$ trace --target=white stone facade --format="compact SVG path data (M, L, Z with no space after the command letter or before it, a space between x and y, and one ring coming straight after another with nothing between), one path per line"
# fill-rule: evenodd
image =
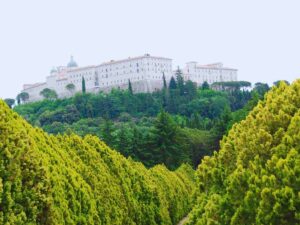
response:
M112 88L127 89L129 80L131 81L133 90L135 92L152 92L161 89L163 86L163 73L168 84L173 74L172 65L172 59L161 57L156 57L145 54L144 56L129 58L122 60L115 61L113 60L94 66L78 67L72 56L67 66L63 66L57 67L51 70L50 75L46 77L46 82L28 85L24 85L22 92L27 92L29 95L29 102L36 101L43 99L40 93L43 89L48 88L56 91L59 98L68 97L74 95L74 93L82 91L82 78L84 77L86 85L86 91L95 93L100 91L109 92ZM220 63L201 66L194 62L186 63L186 66L183 70L183 75L185 80L190 80L200 85L205 81L206 81L210 84L221 81L237 81L237 69L226 68ZM70 91L65 87L69 84L74 84L76 90Z
M185 80L190 80L197 83L199 85L203 84L205 81L210 84L217 82L237 81L237 69L229 68L225 67L224 68L222 63L217 63L204 65L200 65L199 66L197 62L189 62L183 70L183 75Z
M52 69L50 75L46 78L46 82L29 85L24 85L22 92L27 92L29 95L29 101L37 101L44 98L39 94L44 88L48 88L56 91L56 92L60 98L70 96L74 94L67 90L66 87L69 84L74 84L75 88L75 92L81 92L82 86L82 77L84 77L86 85L86 92L97 92L102 91L107 92L114 88L127 89L129 80L131 81L133 90L135 92L152 92L161 89L163 85L163 74L165 74L166 80L168 83L172 75L172 59L161 57L156 57L145 54L144 56L129 58L122 60L115 61L113 60L94 66L78 67L72 57L67 67L62 66Z

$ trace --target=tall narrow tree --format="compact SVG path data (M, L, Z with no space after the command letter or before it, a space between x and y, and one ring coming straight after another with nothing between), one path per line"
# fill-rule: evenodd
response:
M175 74L176 75L177 85L177 86L179 90L180 95L184 95L184 79L182 73L182 72L179 67L178 67Z
M86 86L85 79L86 78L82 77L82 92L83 94L86 93Z
M165 73L163 71L163 88L166 89L167 89L167 84L165 76Z
M132 84L131 83L130 78L128 81L128 90L131 95L133 94Z

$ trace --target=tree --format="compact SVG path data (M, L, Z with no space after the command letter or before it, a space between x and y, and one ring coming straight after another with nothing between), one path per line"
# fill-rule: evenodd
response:
M48 88L46 88L44 89L40 92L40 96L41 95L46 99L53 100L58 98L56 97L58 97L56 92L54 92L56 91Z
M12 108L12 107L15 103L15 100L10 98L6 98L8 99L4 99L4 100L9 107Z
M210 88L208 82L206 81L205 80L201 87L203 91L204 90L208 90Z
M153 160L157 163L163 163L169 168L175 169L182 162L183 158L183 152L181 151L179 141L180 143L179 129L178 127L171 118L169 114L162 110L158 115L154 123L154 128L152 132L153 154Z
M28 102L29 96L30 95L26 92L20 92L22 93L18 94L17 99L18 104L25 103L27 100Z
M212 157L205 157L197 169L197 203L194 209L189 215L189 225L198 224L300 224L299 209L300 203L299 194L299 169L300 161L299 146L300 128L299 124L300 120L299 108L300 98L298 93L300 88L300 82L297 81L290 85L283 83L273 88L242 122L235 124L226 137L221 141L220 150L215 152Z
M66 85L66 89L72 94L74 93L75 89L75 85L72 83L70 83Z
M163 88L166 89L167 89L167 84L165 76L165 73L163 71Z
M185 84L185 93L188 99L190 100L194 99L197 95L197 87L196 83L195 83L190 80L188 80Z
M288 81L284 80L280 80L273 82L273 85L278 87L279 86L281 82L283 82L288 85L290 85L290 83Z
M256 91L259 95L259 96L263 97L265 93L269 91L270 88L268 84L266 83L262 83L258 82L254 84L253 92L254 91Z
M108 146L112 147L113 145L113 143L114 139L112 134L114 130L112 121L107 118L106 118L104 122L104 124L102 128L102 136L103 140Z
M1 224L112 224L137 224L141 225L158 224L175 224L189 212L193 203L192 193L195 188L194 175L193 169L187 164L181 166L175 172L169 171L164 165L158 165L148 170L142 163L135 162L130 158L126 158L106 145L99 139L91 135L83 137L76 135L69 129L70 135L50 135L40 129L33 127L9 108L4 102L0 100L0 143L1 155L0 166L1 170L0 179L1 212L0 217ZM62 123L54 122L54 132L61 132L65 130ZM54 105L54 102L44 101L48 104Z
M131 139L129 129L123 124L122 123L120 127L117 131L116 140L116 142L115 146L117 150L118 148L122 154L127 157L132 155L131 149Z
M177 84L173 76L172 76L170 80L169 87L169 89L176 89L177 88Z
M85 79L86 78L82 77L82 93L85 94L86 92L86 86Z
M132 84L131 83L130 78L128 81L128 90L131 95L133 94Z
M212 88L213 87L216 89L225 91L236 91L241 89L242 88L247 88L251 87L251 82L245 81L228 81L224 82L216 82L212 84Z
M175 73L177 82L177 86L179 90L180 95L184 95L184 79L182 73L182 72L179 67L178 67Z

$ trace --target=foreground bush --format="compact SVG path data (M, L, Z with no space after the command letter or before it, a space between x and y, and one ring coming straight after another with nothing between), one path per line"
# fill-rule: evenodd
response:
M267 94L264 101L259 103L244 121L236 125L222 141L220 151L211 157L205 157L197 171L197 188L198 196L197 203L190 216L189 224L233 224L237 225L246 224L300 224L300 80L289 86L284 83Z
M148 170L141 164L125 158L118 153L110 149L96 137L88 136L81 138L75 135L52 136L47 134L40 129L34 128L9 109L4 102L0 100L0 224L148 224L175 224L191 209L191 196L194 185L193 170L187 165L183 165L174 172L168 171L164 166L160 165Z

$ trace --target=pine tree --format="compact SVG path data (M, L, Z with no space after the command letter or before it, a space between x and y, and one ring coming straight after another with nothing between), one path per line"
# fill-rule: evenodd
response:
M82 77L82 93L85 94L86 92L86 86L85 79L86 78Z
M184 95L185 90L183 89L185 89L184 86L184 79L182 73L182 72L179 67L178 67L175 73L177 82L177 86L179 90L179 92L181 96Z
M179 135L179 129L171 118L169 114L162 110L158 115L154 124L154 129L152 134L153 152L153 158L156 160L154 161L164 163L168 167L173 169L177 167L179 162L182 160L183 155L179 143L180 138Z

